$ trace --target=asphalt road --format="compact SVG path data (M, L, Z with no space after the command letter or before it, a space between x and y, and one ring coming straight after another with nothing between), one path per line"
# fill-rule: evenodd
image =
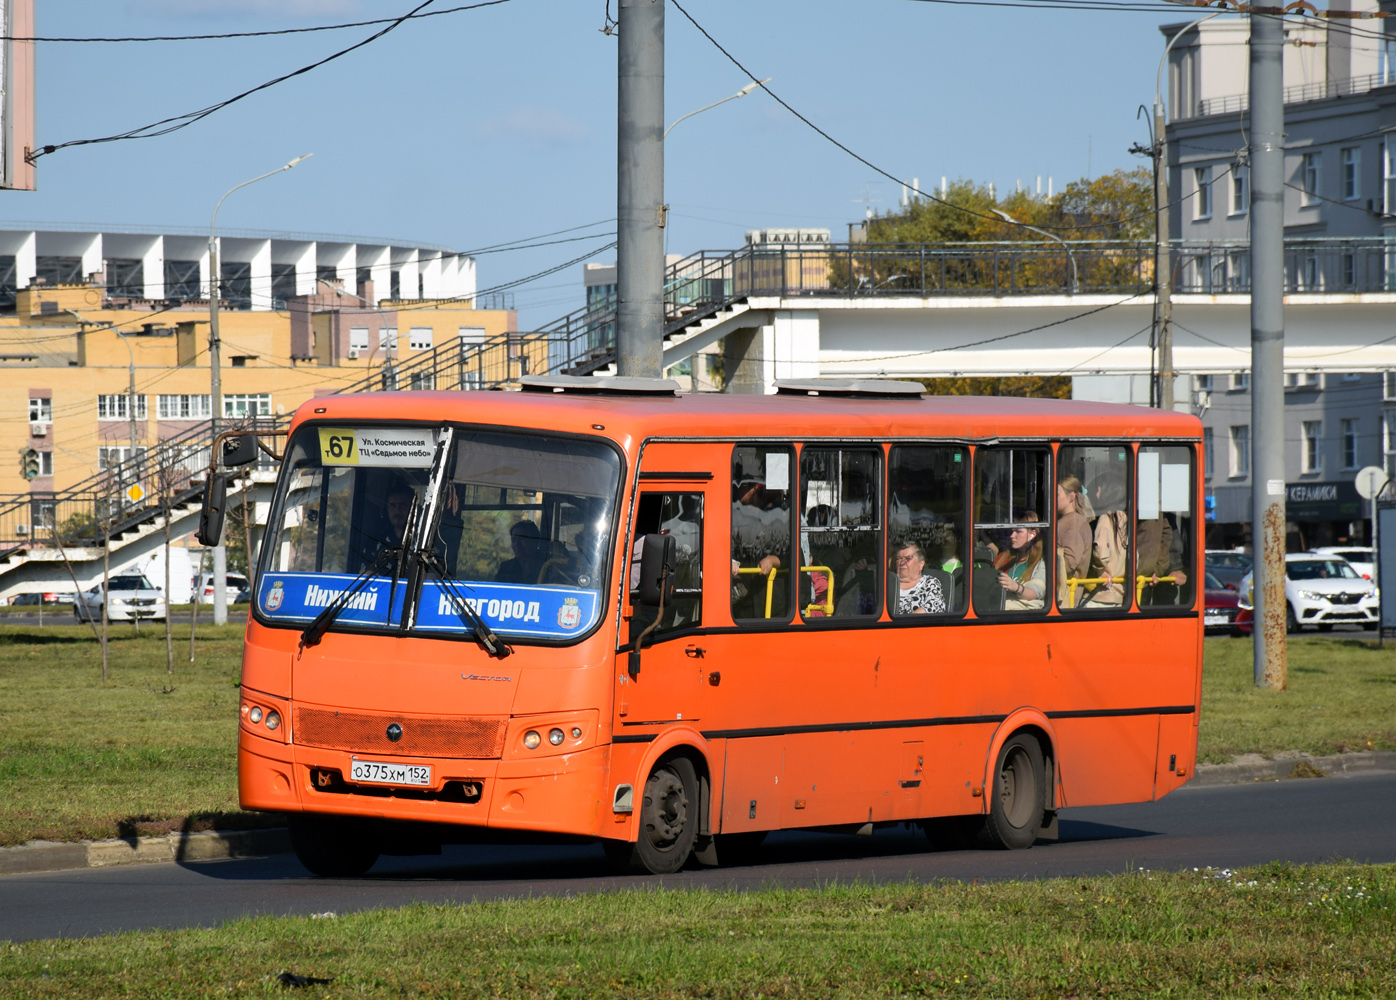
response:
M1343 858L1364 862L1396 862L1396 772L1381 772L1351 776L1184 789L1157 803L1063 810L1060 841L1017 852L931 852L920 832L893 828L865 837L788 833L769 837L754 865L692 870L662 879L610 876L598 845L449 847L441 857L383 858L364 879L311 879L291 855L198 864L129 866L0 877L0 940L90 936L134 929L209 926L244 915L345 912L419 901L439 903L541 895L559 895L652 885L746 889L768 886L815 886L835 881L1044 878L1121 872L1133 868L1173 870L1203 866L1234 867L1271 861L1314 862Z

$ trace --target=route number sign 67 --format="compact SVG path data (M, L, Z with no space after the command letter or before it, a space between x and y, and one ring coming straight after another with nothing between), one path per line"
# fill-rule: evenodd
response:
M358 465L360 456L355 431L351 429L319 428L319 434L321 461L323 465Z

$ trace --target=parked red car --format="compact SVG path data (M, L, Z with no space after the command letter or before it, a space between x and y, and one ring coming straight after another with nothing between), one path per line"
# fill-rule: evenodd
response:
M1242 612L1237 605L1238 594L1234 587L1225 585L1210 571L1205 573L1204 629L1206 633L1225 633L1235 636L1241 635L1238 615L1244 613L1249 621L1249 611Z

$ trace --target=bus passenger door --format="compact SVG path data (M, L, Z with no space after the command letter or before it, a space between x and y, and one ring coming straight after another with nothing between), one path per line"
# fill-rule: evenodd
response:
M637 498L630 541L632 557L627 570L626 618L621 636L622 650L618 657L615 732L657 736L673 724L699 724L698 708L704 665L701 636L694 634L703 624L703 576L704 514L710 505L705 481L648 482L642 471L641 488ZM646 533L673 536L676 544L676 568L673 592L660 610L637 603L640 544ZM638 671L629 651L637 641L641 642Z

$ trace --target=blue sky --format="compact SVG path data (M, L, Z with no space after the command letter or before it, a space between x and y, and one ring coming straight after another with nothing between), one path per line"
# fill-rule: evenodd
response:
M23 220L203 227L225 189L309 151L314 159L231 197L220 214L220 226L396 237L471 249L607 219L615 214L615 40L601 33L605 0L514 0L496 7L410 22L374 44L166 137L69 148L39 160L39 193L1 192L0 226ZM1192 12L1126 13L951 7L900 0L688 0L685 6L714 36L794 107L889 172L937 185L942 175L1008 186L1051 175L1057 183L1143 162L1125 151L1148 134L1135 109L1151 101L1162 41L1157 25L1189 19ZM682 123L667 142L666 195L671 207L670 252L735 248L748 227L824 226L843 239L870 194L875 210L895 207L901 191L825 141L759 92ZM43 144L106 135L210 104L349 45L377 29L361 28L265 39L106 45L42 44L38 53L37 142ZM75 36L207 33L314 25L406 13L413 0L38 0L38 34ZM667 23L666 115L669 120L740 89L747 80L671 7ZM481 288L552 267L608 241L600 239L479 257ZM522 326L544 323L581 304L581 265L516 291Z

